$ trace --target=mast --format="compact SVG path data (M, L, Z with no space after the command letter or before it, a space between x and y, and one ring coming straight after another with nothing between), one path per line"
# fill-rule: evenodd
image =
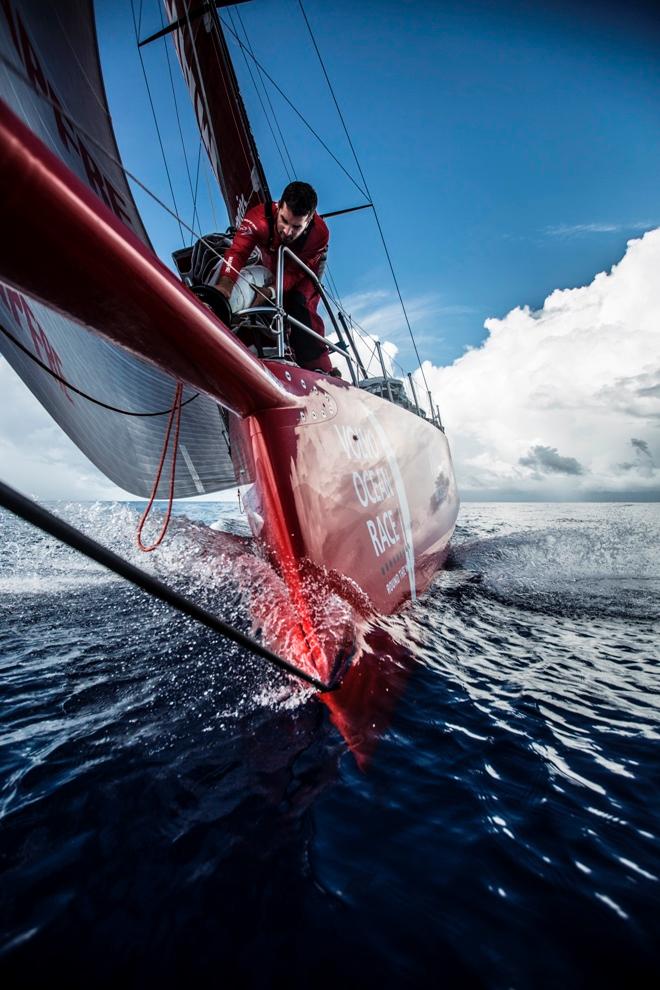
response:
M250 127L217 11L212 6L201 16L193 17L189 0L162 0L170 23L179 22L181 26L171 32L185 81L188 87L202 140L226 203L230 224L238 227L247 209L271 199L264 171ZM217 7L229 5L223 2Z

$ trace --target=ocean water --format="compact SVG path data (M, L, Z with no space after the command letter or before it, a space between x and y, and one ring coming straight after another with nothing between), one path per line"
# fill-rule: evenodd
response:
M325 699L0 511L0 985L11 989L64 978L67 986L303 986L591 987L660 986L660 504L466 504L462 508L449 565L425 596L394 617L363 620L358 630L362 652L342 691ZM133 549L136 506L55 504L53 510L248 632L254 624L249 602L259 602L261 616L274 612L272 578L249 544L243 518L233 505L184 503L161 550L145 558Z

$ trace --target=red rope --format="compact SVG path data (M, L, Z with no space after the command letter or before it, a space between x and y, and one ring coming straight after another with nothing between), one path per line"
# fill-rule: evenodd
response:
M174 495L176 464L181 414L183 386L177 382L174 399L170 413L164 443L156 476L149 502L139 522L136 539L139 548L145 552L150 552L156 549L164 538L171 518ZM168 506L164 523L156 540L153 544L146 546L142 540L142 534L143 528L149 515L155 499L167 455L172 428L175 418L176 420L173 447Z

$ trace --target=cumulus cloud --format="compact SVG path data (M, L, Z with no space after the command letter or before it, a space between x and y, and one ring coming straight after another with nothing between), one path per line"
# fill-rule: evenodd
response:
M629 242L624 258L608 272L599 273L588 286L551 292L540 311L519 306L500 319L486 320L487 339L447 367L423 366L424 375L441 410L454 457L459 484L464 496L525 498L660 497L660 267L660 232L659 228ZM105 480L53 423L8 366L0 360L0 386L3 396L3 416L0 422L0 457L3 479L44 498L120 498L126 495ZM383 350L388 372L401 376L395 357L407 331L390 293L364 293L346 300L354 316L370 334L359 346L370 375L381 374L374 350L375 331L384 340ZM415 299L408 308L414 325L446 311L438 300L426 296ZM419 399L427 407L424 381L420 369L414 375Z
M610 272L597 274L591 283L579 288L553 291L539 311L516 307L503 318L486 320L487 339L446 368L424 364L425 376L442 411L454 455L460 487L466 494L556 498L621 497L660 497L660 389L660 232L660 228L629 242L624 257Z
M573 457L562 457L555 448L538 444L530 448L527 456L519 458L519 464L533 468L537 474L554 474L577 475L584 474L584 467Z

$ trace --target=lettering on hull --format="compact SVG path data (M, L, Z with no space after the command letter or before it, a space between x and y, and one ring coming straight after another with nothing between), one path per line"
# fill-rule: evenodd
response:
M374 417L370 417L374 428L334 424L334 429L342 450L352 465L352 484L355 498L361 510L373 510L364 521L368 542L382 575L390 575L385 586L386 594L392 594L406 576L410 579L411 597L415 598L414 555L410 525L410 516L405 491L394 452ZM393 552L406 562L392 575L390 569ZM394 506L386 506L387 502L395 502ZM389 559L382 566L385 555Z

